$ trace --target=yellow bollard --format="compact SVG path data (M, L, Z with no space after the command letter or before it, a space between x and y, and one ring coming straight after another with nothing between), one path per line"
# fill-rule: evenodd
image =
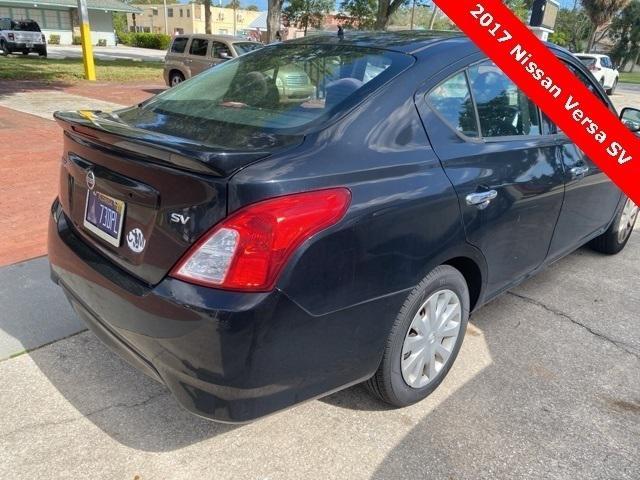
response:
M80 14L79 17L81 25L80 29L81 31L81 38L85 76L86 80L95 81L96 79L96 75L91 40L91 34L87 8L86 4L86 0L78 0L78 9Z

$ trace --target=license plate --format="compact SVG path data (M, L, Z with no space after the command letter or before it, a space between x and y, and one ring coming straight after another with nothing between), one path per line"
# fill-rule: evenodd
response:
M84 227L105 241L117 247L120 245L121 233L125 210L125 202L113 198L102 193L89 190L87 194L84 221Z

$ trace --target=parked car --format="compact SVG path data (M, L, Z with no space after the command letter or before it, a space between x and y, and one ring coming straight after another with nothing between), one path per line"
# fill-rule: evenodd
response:
M27 55L32 52L37 53L41 56L46 57L47 55L46 39L37 22L30 20L14 20L10 18L0 18L0 53L5 56L14 53L20 53Z
M596 79L603 87L609 95L614 94L619 81L619 71L607 55L595 54L589 54L581 53L576 55L582 63L584 63Z
M172 42L165 58L164 79L167 86L174 86L209 68L225 61L243 54L264 47L261 43L250 41L243 38L226 35L216 35L194 34L192 35L180 35L175 37Z
M48 251L52 275L81 317L107 345L150 376L166 384L182 406L199 415L223 422L246 422L297 403L365 381L374 395L393 406L406 406L427 397L446 377L462 344L470 312L584 244L609 255L625 248L639 210L467 37L394 32L304 39L271 45L229 61L136 106L115 112L59 112L54 115L65 131L59 195L51 208ZM312 100L280 99L277 71L305 70L315 87ZM564 49L548 45L610 109L610 100L582 63ZM639 110L628 109L622 115L638 119Z

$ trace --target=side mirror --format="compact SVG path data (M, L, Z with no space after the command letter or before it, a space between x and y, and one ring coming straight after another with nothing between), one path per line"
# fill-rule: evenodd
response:
M629 107L625 107L620 114L620 118L623 123L633 132L640 132L640 110L633 108Z
M227 52L224 52L224 51L220 53L220 58L226 60L231 59L231 55Z

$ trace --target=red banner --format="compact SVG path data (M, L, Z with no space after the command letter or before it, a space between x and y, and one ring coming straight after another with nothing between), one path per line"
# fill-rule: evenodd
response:
M452 21L473 40L480 49L533 101L540 107L553 122L636 203L640 206L640 141L601 100L596 97L500 0L435 0L435 2Z

